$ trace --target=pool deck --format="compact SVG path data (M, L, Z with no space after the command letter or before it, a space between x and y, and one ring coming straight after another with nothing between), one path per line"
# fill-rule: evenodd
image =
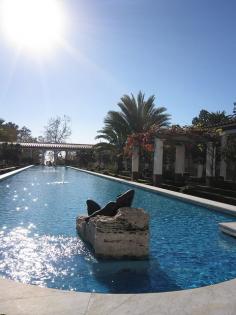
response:
M236 315L236 300L235 296L236 288L236 279L228 281L215 285L194 289L161 293L133 294L110 294L88 293L65 291L54 289L42 288L37 286L24 284L9 280L0 278L0 315L7 315L101 315L156 315ZM220 211L236 215L236 207L225 204L166 190L142 184L129 182L121 179L117 179L112 177L95 173L96 175L126 183L165 195ZM26 168L11 172L0 176L0 180L15 174L29 167Z
M0 279L0 314L11 315L111 315L145 315L218 315L236 315L236 301L235 297L236 287L236 279L211 286L201 288L179 291L163 293L131 294L109 294L87 293L74 292L43 288L36 286L18 283L11 280Z

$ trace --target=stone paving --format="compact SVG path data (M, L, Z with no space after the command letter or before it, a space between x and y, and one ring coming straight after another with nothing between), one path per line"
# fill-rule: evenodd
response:
M126 315L130 314L135 315L197 315L236 315L236 279L216 285L195 289L171 292L163 293L135 294L108 294L86 293L73 292L44 288L18 283L11 280L0 279L0 314L13 315L105 315Z

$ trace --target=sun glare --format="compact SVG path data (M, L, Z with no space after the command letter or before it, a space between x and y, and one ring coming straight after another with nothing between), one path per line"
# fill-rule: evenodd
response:
M50 51L59 43L63 35L65 26L65 20L64 11L60 0L2 0L1 13L1 24L3 32L7 39L16 45L18 48L38 53L42 53Z

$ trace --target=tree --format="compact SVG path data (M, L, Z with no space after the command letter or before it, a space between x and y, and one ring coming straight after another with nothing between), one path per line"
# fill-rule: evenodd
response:
M69 117L64 115L65 116L61 117L58 116L50 119L48 123L45 127L44 138L46 142L55 143L62 143L66 141L71 134L70 122L70 118Z
M198 116L193 118L192 123L194 126L203 127L209 127L226 122L230 120L229 116L228 115L227 116L225 111L208 112L207 110L202 109L199 114Z
M10 122L6 123L5 123L4 119L0 119L0 141L3 142L16 142L17 138L18 126L15 124Z
M37 141L38 142L42 143L46 142L45 138L42 136L38 136Z
M146 101L145 99L145 95L140 91L135 99L134 94L128 95L124 95L118 104L120 111L109 111L104 121L105 125L103 129L99 131L97 138L102 138L114 147L116 148L117 152L122 152L125 145L129 137L136 135L147 133L151 130L160 128L169 125L169 121L170 115L166 113L166 107L155 107L155 95L150 96Z
M32 135L31 130L24 126L22 128L18 130L17 139L18 142L33 142L37 141L37 139L32 137Z
M231 116L236 117L236 102L234 102L233 113L233 115Z
M169 125L169 119L170 115L166 113L166 107L155 107L155 95L150 96L145 102L145 95L140 91L137 96L137 100L132 93L131 96L125 95L123 96L118 104L121 110L120 116L122 117L127 126L129 134L136 133L146 132L150 130L153 126L157 126L161 127Z
M14 165L19 163L20 159L21 152L20 145L18 144L8 143L4 143L1 145L0 156L0 160L5 162L5 164L10 165Z
M136 100L133 94L129 95L124 95L118 105L122 111L109 111L104 121L105 127L112 130L125 142L128 136L132 134L144 133L150 131L154 127L158 128L170 125L169 122L170 115L166 113L166 107L155 107L155 95L150 96L146 101L145 96L141 91L138 94Z
M106 151L111 153L114 157L116 161L117 167L117 173L121 172L122 167L123 155L123 148L124 148L127 137L127 135L122 128L118 128L115 126L112 127L108 125L102 129L98 131L99 134L97 135L95 139L103 139L107 141L108 142L101 142L94 146L95 150L102 151ZM109 118L110 114L108 112L107 118L106 116L105 121Z

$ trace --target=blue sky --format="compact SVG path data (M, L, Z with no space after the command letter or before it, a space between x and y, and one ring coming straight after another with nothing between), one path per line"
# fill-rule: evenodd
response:
M64 5L69 23L65 35L65 40L68 44L66 48L62 46L57 48L53 55L37 57L24 53L17 55L17 50L1 36L0 42L0 116L8 121L13 121L21 126L26 125L32 130L34 136L40 135L49 118L53 116L66 114L72 118L72 133L71 142L84 143L94 143L95 132L103 126L103 120L108 110L116 110L118 101L123 94L136 93L141 90L147 95L156 94L156 106L165 106L172 117L172 123L189 124L202 108L212 111L225 109L230 115L236 96L236 0L230 0L122 0L65 0Z

